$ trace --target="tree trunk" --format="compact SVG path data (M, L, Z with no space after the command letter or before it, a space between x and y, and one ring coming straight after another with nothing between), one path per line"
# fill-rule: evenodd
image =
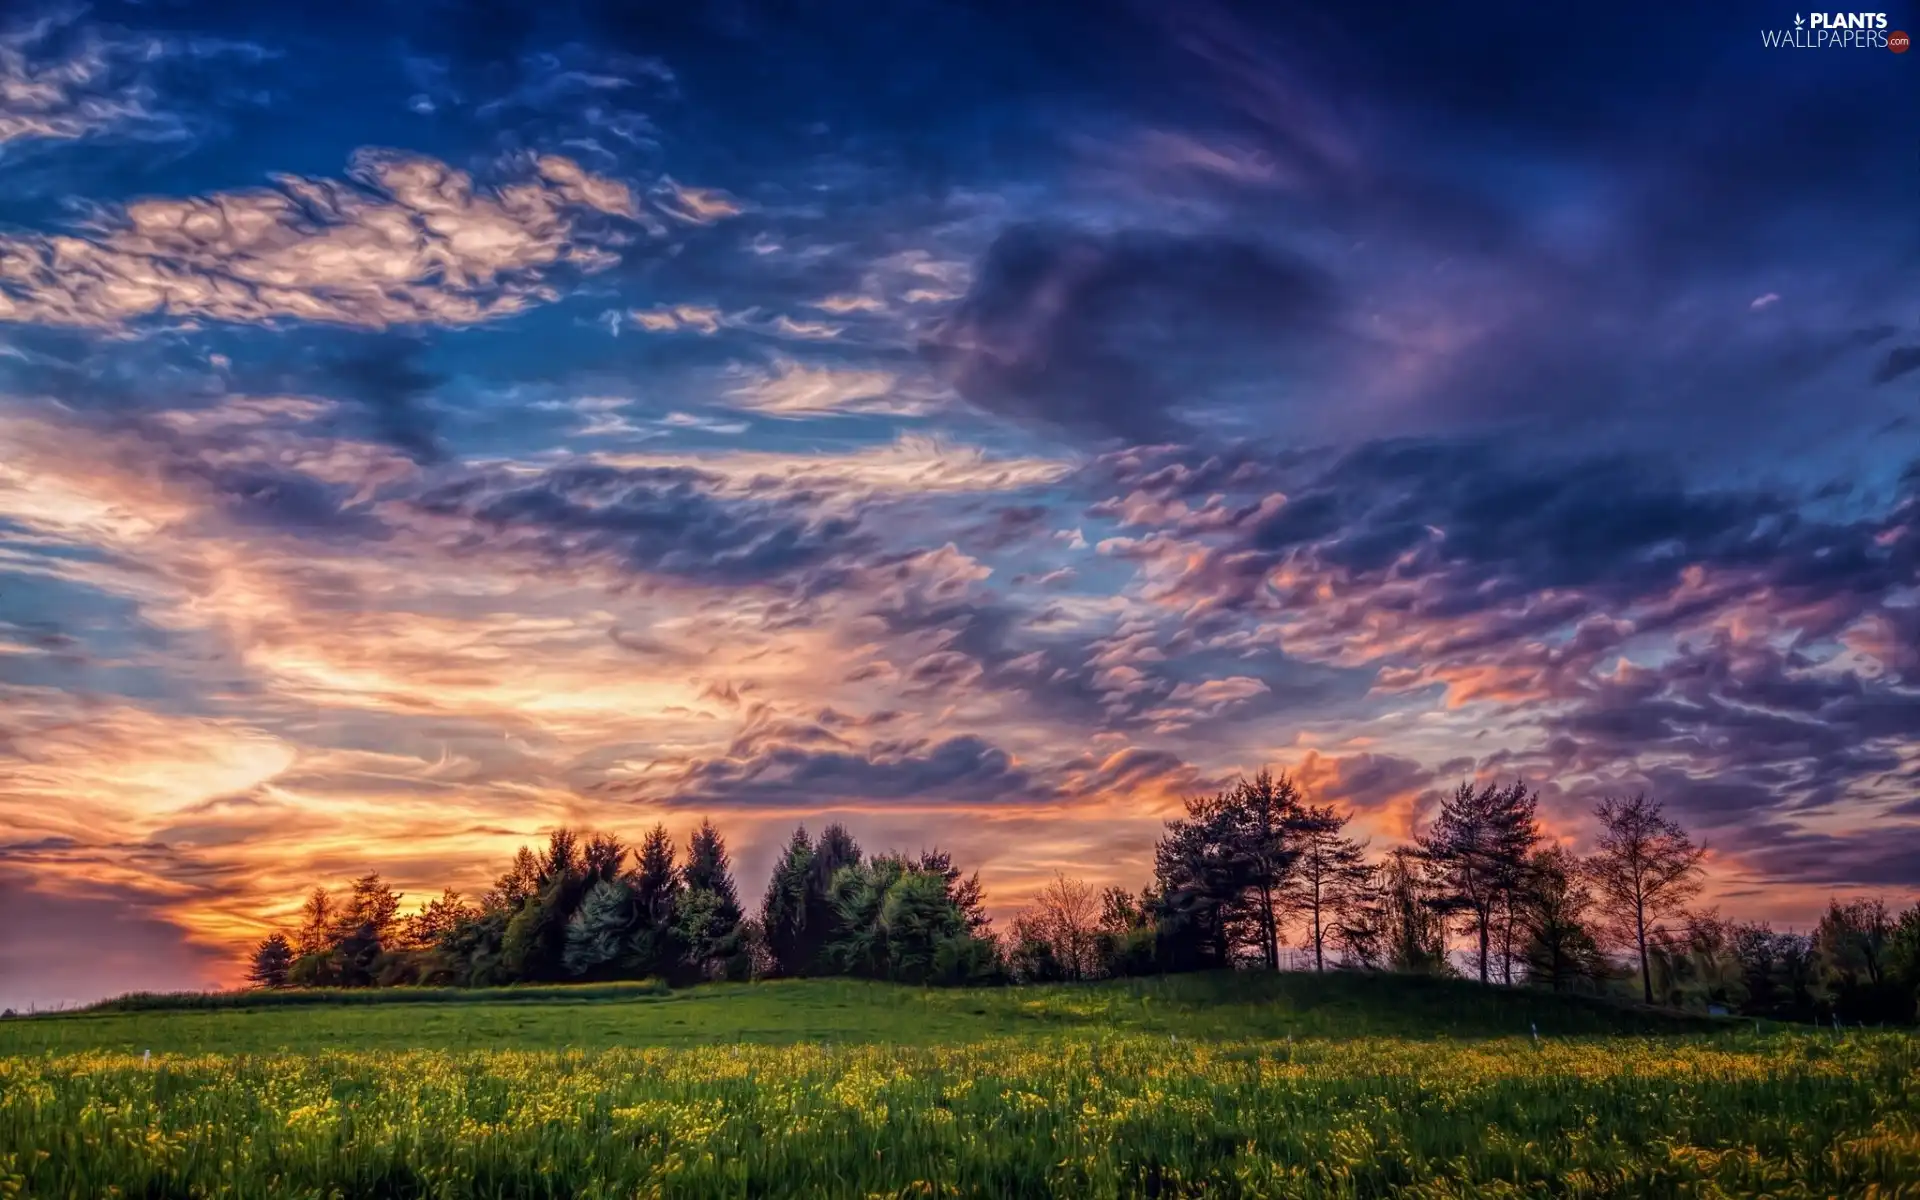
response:
M1636 934L1643 981L1643 994L1645 1003L1651 1006L1653 1002L1653 995L1651 987L1650 964L1647 948L1646 926L1643 903L1636 902Z
M1482 912L1478 923L1479 945L1479 981L1483 984L1489 983L1490 924L1489 915Z
M1317 972L1324 972L1323 941L1323 931L1321 921L1321 907L1320 903L1316 897L1313 910L1313 931L1316 967Z
M1264 882L1261 886L1263 899L1261 920L1265 955L1269 969L1277 971L1279 967L1277 951L1277 929L1274 917L1271 885Z

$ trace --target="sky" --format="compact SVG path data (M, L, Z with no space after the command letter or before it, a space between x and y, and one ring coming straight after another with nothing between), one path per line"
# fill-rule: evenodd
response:
M624 833L718 823L750 902L793 826L844 822L866 848L948 848L1005 916L1057 872L1137 888L1180 801L1263 766L1286 770L1381 849L1405 840L1460 781L1527 779L1552 838L1588 846L1596 799L1646 790L1711 847L1711 901L1725 914L1806 927L1831 896L1920 890L1920 57L1876 47L1767 48L1799 15L1783 5L1378 5L747 0L655 6L613 0L249 3L102 0L86 8L5 4L0 25L0 1005L66 1005L126 990L232 984L243 948L288 921L304 890L378 869L416 901L447 883L477 893L518 846L563 823Z

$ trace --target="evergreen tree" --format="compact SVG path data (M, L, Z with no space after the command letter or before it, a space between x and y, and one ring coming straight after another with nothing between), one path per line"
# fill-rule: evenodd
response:
M335 918L335 905L331 896L324 887L315 887L306 899L301 910L301 925L293 944L298 957L325 953L331 949Z
M594 883L616 879L622 874L627 848L617 837L595 832L588 841L581 856L580 872L589 887Z
M1250 874L1247 857L1241 852L1238 815L1229 792L1187 800L1187 817L1169 821L1155 851L1155 879L1161 905L1158 921L1157 958L1172 971L1227 967L1231 962L1236 932L1245 925Z
M1528 982L1559 991L1574 991L1605 974L1605 962L1588 921L1594 900L1585 882L1578 859L1557 844L1535 852L1528 873L1528 885L1519 905L1523 940L1522 956Z
M843 934L840 912L833 899L834 878L843 870L864 865L861 849L848 830L836 823L826 826L813 846L810 873L806 882L805 917L795 950L796 958L807 965L801 970L817 973L830 973L836 970L828 949Z
M505 926L501 948L501 964L508 978L515 982L552 982L564 978L567 925L570 914L564 909L562 888L551 883L535 895L526 899Z
M1245 903L1252 916L1251 936L1268 970L1279 970L1281 912L1299 852L1295 839L1304 814L1299 792L1289 776L1274 777L1270 770L1262 770L1250 780L1241 780L1225 799L1225 811L1229 819L1232 841L1227 851L1239 859L1249 893Z
M690 839L683 879L688 890L712 892L718 901L717 910L727 927L737 925L742 916L736 888L730 873L730 860L723 837L709 820L703 820Z
M487 911L503 913L510 917L528 899L539 891L541 884L541 864L529 847L521 846L507 871L498 878L492 888L483 896L482 907Z
M255 987L277 989L287 985L288 973L294 959L293 947L282 933L275 932L260 943L253 954L247 976L248 981Z
M668 979L679 971L683 953L677 925L682 884L673 841L663 825L656 824L645 837L628 881L632 892L636 924L633 933L633 968L642 975Z
M408 949L423 951L433 950L458 924L475 914L475 910L464 902L457 891L448 888L443 890L441 896L424 904L418 913L404 921L397 939L399 945Z
M812 966L813 952L805 937L808 912L809 884L812 874L813 848L805 827L797 827L786 848L772 870L762 902L761 927L767 949L777 973L790 976L802 975Z
M681 912L677 925L686 960L698 978L741 978L746 974L745 945L741 929L743 915L730 871L730 859L722 836L709 820L703 820L690 839L683 879L686 891L680 902Z
M565 969L570 975L594 979L617 978L634 966L636 933L640 923L633 890L624 879L599 878L587 891L580 906L567 924L563 957Z

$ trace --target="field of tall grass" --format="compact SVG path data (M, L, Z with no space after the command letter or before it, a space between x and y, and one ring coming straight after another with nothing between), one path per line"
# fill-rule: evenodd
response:
M1395 1010L1356 1007L1392 997L1339 984L1188 981L1171 985L964 993L809 982L572 1005L500 1005L502 1020L605 1016L569 1049L534 1028L488 1024L490 1005L446 1005L447 1019L469 1023L464 1049L447 1024L416 1032L414 1047L359 1045L354 1022L420 1020L434 1005L109 1014L0 1024L0 1196L1076 1196L1901 1196L1920 1188L1920 1044L1908 1034L1662 1026L1653 1015L1620 1013L1615 1031L1594 1029L1598 1013L1537 1003L1523 1031L1498 1029L1520 1013L1491 1003L1481 1028L1462 1021L1450 989L1410 992L1399 1035L1383 1033ZM207 1022L227 1022L230 1046L214 1050ZM853 1013L825 1031L807 1023L838 1010ZM130 1020L160 1049L125 1042ZM169 1020L195 1028L167 1049ZM765 1025L775 1011L797 1014L782 1029Z

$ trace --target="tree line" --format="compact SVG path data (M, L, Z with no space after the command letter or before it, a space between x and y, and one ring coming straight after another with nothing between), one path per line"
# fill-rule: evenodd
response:
M542 852L525 846L477 902L449 890L403 918L398 894L376 874L307 896L296 931L271 935L255 949L249 980L264 987L512 984L656 978L673 984L786 976L844 975L927 984L1052 982L1239 967L1332 969L1475 975L1481 983L1602 994L1793 1020L1913 1021L1920 987L1920 903L1898 914L1881 901L1834 902L1811 934L1778 931L1692 908L1702 886L1705 849L1647 796L1603 800L1594 811L1602 833L1585 858L1546 840L1538 822L1538 794L1521 783L1461 784L1413 843L1378 856L1346 832L1353 814L1310 802L1289 777L1264 771L1216 794L1191 799L1155 845L1153 880L1138 892L1056 876L1001 934L991 927L977 875L964 875L944 852L865 854L845 827L831 824L816 837L798 828L775 862L757 914L742 911L723 835L704 820L682 851L660 825L633 848L609 834L556 829Z
M865 855L843 826L830 826L814 841L798 830L770 879L761 914L751 918L742 910L724 837L704 820L681 852L665 827L656 825L635 848L608 834L556 828L542 851L523 846L493 885L472 902L450 888L409 916L400 915L401 895L375 872L336 892L316 887L305 900L296 931L271 935L255 949L248 980L262 987L476 986L650 978L680 984L785 975L844 974L919 983L964 983L992 979L999 960L977 875L964 877L944 852Z

